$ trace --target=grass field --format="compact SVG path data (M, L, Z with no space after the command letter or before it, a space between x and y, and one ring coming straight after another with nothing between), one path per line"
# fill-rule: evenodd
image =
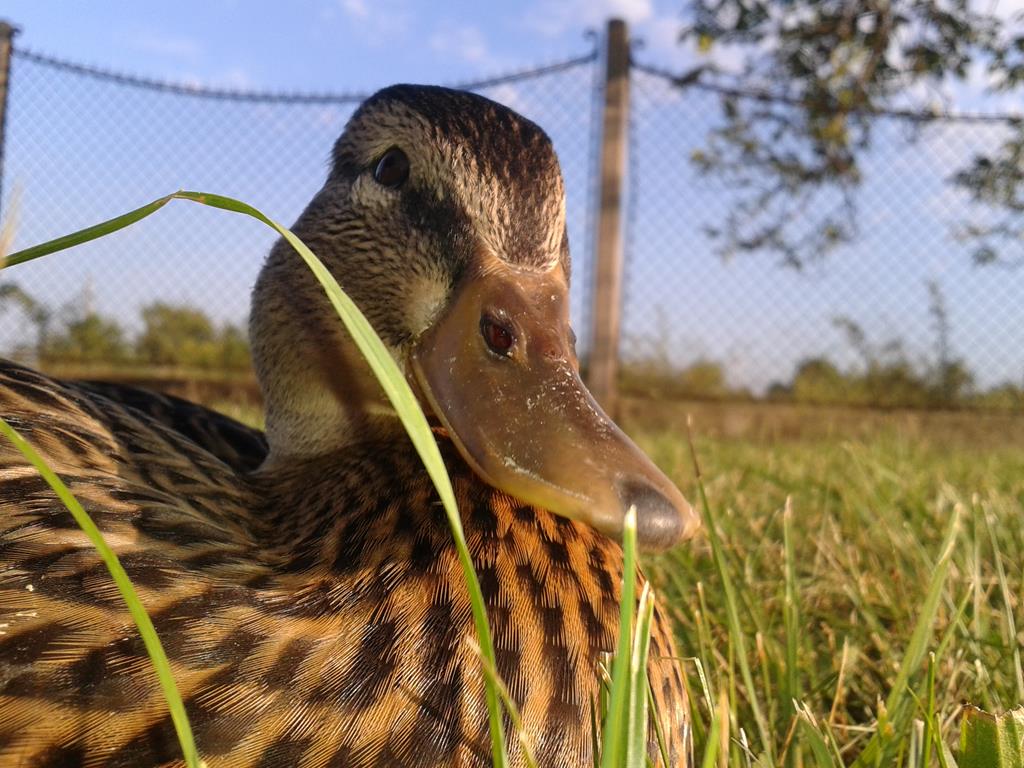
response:
M685 424L691 415L696 451L728 577L735 583L737 628L730 633L729 603L706 531L666 556L645 559L646 571L677 627L677 645L691 688L698 762L708 754L708 732L717 711L728 713L728 755L718 749L718 765L851 765L944 765L936 748L925 755L926 722L931 718L955 760L965 702L997 714L1024 704L1024 669L1021 661L1024 615L1024 416L963 412L868 411L748 404L691 403L663 406L633 400L624 404L622 424L696 504L699 498ZM886 711L925 604L946 533L957 510L961 519L933 620L926 623L920 662L912 665L901 712ZM258 410L221 401L215 407L258 426ZM743 681L738 644L744 644L753 686ZM785 545L784 522L788 497L790 546ZM929 652L934 652L933 685L929 686ZM814 733L820 734L828 752L820 755ZM753 701L762 713L759 727Z
M694 500L697 495L682 413L695 411L695 445L725 568L716 565L707 534L663 557L646 561L648 573L677 622L679 648L691 684L699 756L720 695L726 698L732 743L728 764L848 764L860 755L866 765L925 765L924 743L930 706L945 742L955 751L964 701L997 713L1024 703L1024 678L1020 655L1024 584L1024 451L1018 437L1023 421L972 414L843 413L750 406L700 406L657 412L633 406L624 425ZM932 624L921 637L923 650L935 652L933 693L929 692L928 656L908 667L907 705L899 713L885 710L919 621L947 529L957 511L961 520ZM732 633L724 577L734 581L736 609ZM828 748L827 756L816 753L811 719ZM743 643L751 677L745 682L739 656ZM790 499L788 548L785 542L786 498ZM876 732L880 734L867 755L860 754Z

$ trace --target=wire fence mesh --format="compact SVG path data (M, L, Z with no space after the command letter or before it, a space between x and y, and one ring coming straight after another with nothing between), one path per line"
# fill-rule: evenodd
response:
M851 242L798 270L766 252L724 256L712 231L726 221L744 192L693 163L722 116L719 94L681 86L659 70L638 64L632 67L623 332L620 354L623 386L634 395L725 398L750 396L877 405L965 405L1020 409L1024 403L1024 269L978 268L955 230L970 202L949 180L977 149L1007 140L1011 123L935 123L916 131L907 120L879 117L855 200L859 230ZM216 192L246 200L283 222L292 222L323 181L332 144L364 94L279 94L219 91L131 78L16 49L10 77L2 209L13 221L16 250L95 223L179 188ZM274 236L255 222L182 203L109 238L20 267L0 278L0 351L38 362L46 346L51 356L73 358L82 351L53 343L72 328L101 355L139 363L144 308L157 304L196 309L208 322L207 335L236 339L246 320L249 291ZM566 179L569 232L574 261L572 311L584 359L590 347L595 158L601 94L599 55L593 52L545 67L464 86L507 104L539 123L552 136ZM214 370L228 358L212 355L203 364ZM83 323L95 315L109 319L106 325Z
M214 192L242 199L286 224L294 220L324 181L332 146L351 113L367 94L276 94L221 91L145 80L86 67L16 49L11 72L2 209L13 219L15 250L97 223L180 188ZM76 249L23 265L0 278L9 288L0 294L0 352L38 362L42 347L49 363L131 361L140 354L134 340L144 333L143 309L157 303L200 311L211 323L206 335L245 326L251 286L274 238L270 230L251 220L196 206L174 204L140 224ZM543 67L461 86L500 101L542 124L555 143L566 179L569 234L574 253L572 310L586 345L588 265L588 215L595 53L590 53ZM114 333L121 328L124 343L116 354L93 335ZM73 325L78 333L77 343L56 343ZM214 355L195 361L215 369L224 359ZM84 318L105 317L105 324L83 329Z
M968 194L951 181L979 150L999 146L1013 134L1013 121L929 121L926 125L907 117L880 116L874 120L872 142L850 202L855 211L856 233L852 241L797 268L767 249L723 254L722 226L748 190L701 171L694 159L707 150L709 133L722 122L721 95L710 90L682 87L668 74L637 64L632 71L632 176L627 249L622 360L634 390L714 397L754 395L808 401L880 405L1021 407L1024 372L1024 270L978 266L958 232L973 207ZM821 211L807 210L796 218L813 227ZM825 189L810 199L816 207L832 204Z

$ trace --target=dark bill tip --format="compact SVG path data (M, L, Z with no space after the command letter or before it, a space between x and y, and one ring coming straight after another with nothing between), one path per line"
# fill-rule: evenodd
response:
M643 549L659 551L667 549L681 541L691 537L700 524L693 511L684 500L687 509L681 513L679 499L671 500L660 491L644 482L633 479L622 479L615 485L624 510L635 507L637 523L637 539Z

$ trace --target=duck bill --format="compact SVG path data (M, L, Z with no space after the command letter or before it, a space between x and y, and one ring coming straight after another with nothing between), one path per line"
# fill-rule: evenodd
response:
M611 537L620 538L629 507L636 507L639 545L646 550L664 550L695 533L700 520L678 489L612 421L591 396L580 379L568 321L567 282L561 267L542 273L494 264L464 278L442 318L424 334L412 355L412 370L426 402L446 428L462 456L487 483L527 503L588 524ZM506 357L491 350L482 331L482 318L499 322L515 339Z

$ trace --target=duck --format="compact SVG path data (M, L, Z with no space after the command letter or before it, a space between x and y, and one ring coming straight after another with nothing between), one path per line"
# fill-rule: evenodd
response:
M86 508L122 562L161 638L206 767L484 767L492 760L483 681L469 599L450 529L434 487L386 397L311 274L285 241L272 246L253 289L250 322L252 357L266 408L263 433L193 403L114 384L58 380L12 362L0 364L0 414L34 446ZM595 764L592 724L604 665L616 647L623 571L621 537L628 509L635 509L641 549L664 550L693 535L700 521L680 491L607 416L582 384L568 312L570 265L563 180L552 142L538 125L484 96L435 86L397 85L376 92L356 109L332 150L326 181L293 226L367 317L406 377L430 422L448 470L493 633L498 673L519 713L516 728L505 714L511 766L527 765L515 734L530 744L537 765L576 768ZM172 722L140 636L96 551L40 476L10 444L0 442L0 766L183 766ZM689 766L692 752L688 701L668 615L656 605L647 671L656 712L649 742L654 765Z

